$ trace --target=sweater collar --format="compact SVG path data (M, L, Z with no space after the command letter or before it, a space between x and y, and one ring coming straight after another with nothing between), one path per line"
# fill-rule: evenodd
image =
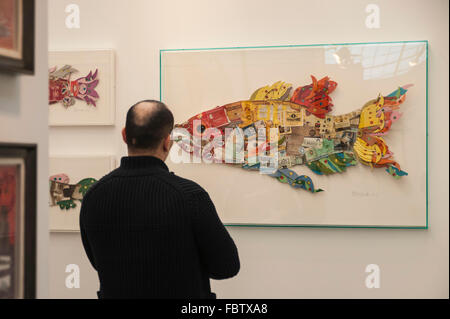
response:
M130 169L137 169L155 167L163 168L164 170L169 171L168 167L167 166L161 159L151 156L131 156L126 157L122 157L121 162L121 168Z

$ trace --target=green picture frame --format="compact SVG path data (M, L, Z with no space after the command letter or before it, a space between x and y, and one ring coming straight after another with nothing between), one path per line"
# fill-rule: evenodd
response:
M429 144L429 112L428 81L429 63L428 65L429 55L429 44L427 40L420 40L416 41L398 41L376 42L361 42L353 43L349 42L343 43L319 44L307 44L285 45L255 46L222 47L212 48L178 48L161 49L159 52L159 92L160 100L164 102L163 89L163 76L162 67L163 53L168 52L197 51L228 50L263 49L290 48L337 46L347 46L387 44L397 44L420 43L425 44L426 52L426 102L426 190L425 195L426 217L426 222L425 226L390 226L340 225L308 225L286 224L253 224L225 223L225 226L230 227L285 228L327 228L350 229L354 228L359 229L394 229L427 230L429 226L429 172L428 168L429 162L429 156L428 152Z

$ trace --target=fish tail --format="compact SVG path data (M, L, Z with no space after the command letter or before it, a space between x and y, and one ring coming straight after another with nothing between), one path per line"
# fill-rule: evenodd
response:
M380 96L376 99L369 102L364 106L361 112L357 139L353 147L356 155L361 162L366 165L377 168L382 167L386 168L386 171L395 178L399 178L408 174L401 169L400 164L395 161L392 153L383 137L387 135L391 128L393 123L397 122L401 118L400 105L405 101L407 90L411 85L406 85L399 88L387 96Z

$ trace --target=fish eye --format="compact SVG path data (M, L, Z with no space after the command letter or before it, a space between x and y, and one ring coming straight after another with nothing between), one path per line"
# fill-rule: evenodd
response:
M203 133L206 129L206 128L203 124L197 127L198 134L199 133Z

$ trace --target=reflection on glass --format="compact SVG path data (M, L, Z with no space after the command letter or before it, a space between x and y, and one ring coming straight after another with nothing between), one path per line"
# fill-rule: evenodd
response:
M363 70L362 76L364 80L387 78L407 73L409 69L425 61L426 57L426 53L425 46L420 43L399 43L401 44L369 45L351 45L333 46L325 47L325 64L335 64L341 68L345 69L349 65L356 64L360 64Z

